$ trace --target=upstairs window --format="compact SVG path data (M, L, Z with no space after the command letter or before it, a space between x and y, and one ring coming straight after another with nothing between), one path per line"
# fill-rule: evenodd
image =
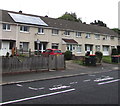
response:
M103 38L103 40L108 40L109 38L108 34L107 36L106 34Z
M116 38L113 36L110 37L112 41L113 40Z
M20 31L23 32L29 32L29 27L27 26L20 26Z
M90 38L90 34L88 32L85 37L86 38Z
M52 34L54 35L58 35L59 34L59 30L55 29L52 29Z
M100 35L99 34L95 34L95 39L100 40Z
M65 31L64 34L66 35L70 35L70 31Z
M76 32L76 37L81 37L81 33L80 32Z
M38 34L44 34L44 29L42 28L38 28Z
M10 24L3 24L3 30L10 30Z

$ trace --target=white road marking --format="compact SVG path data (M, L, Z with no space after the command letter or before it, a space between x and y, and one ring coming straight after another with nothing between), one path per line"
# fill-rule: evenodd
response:
M39 90L37 88L27 87L30 89L35 90Z
M114 79L113 77L105 77L107 78L102 78L101 80L101 78L94 80L94 82L98 82L103 81Z
M70 84L77 84L79 82L70 82Z
M83 82L88 82L92 80L90 79L86 79L88 80L83 80Z
M16 84L17 86L22 87L24 85L18 84Z
M29 89L34 90L40 90L44 89L44 87L38 88L28 87Z
M57 90L67 88L71 87L69 86L59 86L57 87L49 88L49 90Z
M120 79L116 79L116 80L107 81L107 82L98 83L98 85L101 85L110 83L115 82L120 80Z
M37 89L42 90L45 88L43 87Z
M13 103L20 102L28 100L40 98L54 95L68 92L76 90L74 88L72 89L70 89L62 91L52 93L41 95L36 96L32 97L25 98L11 101L7 101L7 102L0 103L0 105L3 105Z

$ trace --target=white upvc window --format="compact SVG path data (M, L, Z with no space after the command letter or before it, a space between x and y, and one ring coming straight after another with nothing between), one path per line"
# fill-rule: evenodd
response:
M52 34L54 35L58 35L59 34L59 30L55 29L52 29Z
M23 51L28 52L29 44L29 42L20 42L20 46L19 44L20 48L20 50Z
M90 33L86 33L85 39L86 38L90 38Z
M107 35L106 34L103 38L103 40L109 40L109 36Z
M3 30L10 31L10 24L3 24Z
M96 45L96 51L100 51L100 45Z
M75 49L75 45L69 44L67 46L67 50L70 51L74 51Z
M29 27L27 26L20 26L20 31L23 32L29 32Z
M95 39L100 40L100 35L99 34L95 34Z
M70 31L65 31L64 34L66 35L70 35Z
M44 29L42 28L38 28L38 34L44 34Z
M77 45L76 49L77 53L81 53L82 51L82 45Z
M52 49L58 49L59 48L59 44L57 43L52 43Z
M110 37L112 41L113 40L116 38L113 36Z
M76 37L81 37L81 32L76 32Z

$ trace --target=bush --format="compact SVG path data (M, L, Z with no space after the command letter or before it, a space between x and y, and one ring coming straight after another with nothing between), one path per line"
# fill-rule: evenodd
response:
M103 55L103 53L99 51L95 52L95 53L97 60L98 63L102 63L101 62Z
M115 47L114 49L113 47L111 55L118 55L118 51Z
M66 51L64 54L65 60L71 60L72 58L72 52L70 51Z

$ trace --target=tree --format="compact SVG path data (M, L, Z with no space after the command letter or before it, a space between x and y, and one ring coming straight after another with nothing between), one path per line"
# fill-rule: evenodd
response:
M77 18L77 17L76 13L71 13L73 12L69 13L67 12L60 17L57 19L62 19L72 21L78 22L82 22L80 18Z
M111 29L120 35L120 29L116 28Z
M107 27L107 26L104 22L99 20L98 21L94 20L96 21L90 23L90 24L95 25Z

